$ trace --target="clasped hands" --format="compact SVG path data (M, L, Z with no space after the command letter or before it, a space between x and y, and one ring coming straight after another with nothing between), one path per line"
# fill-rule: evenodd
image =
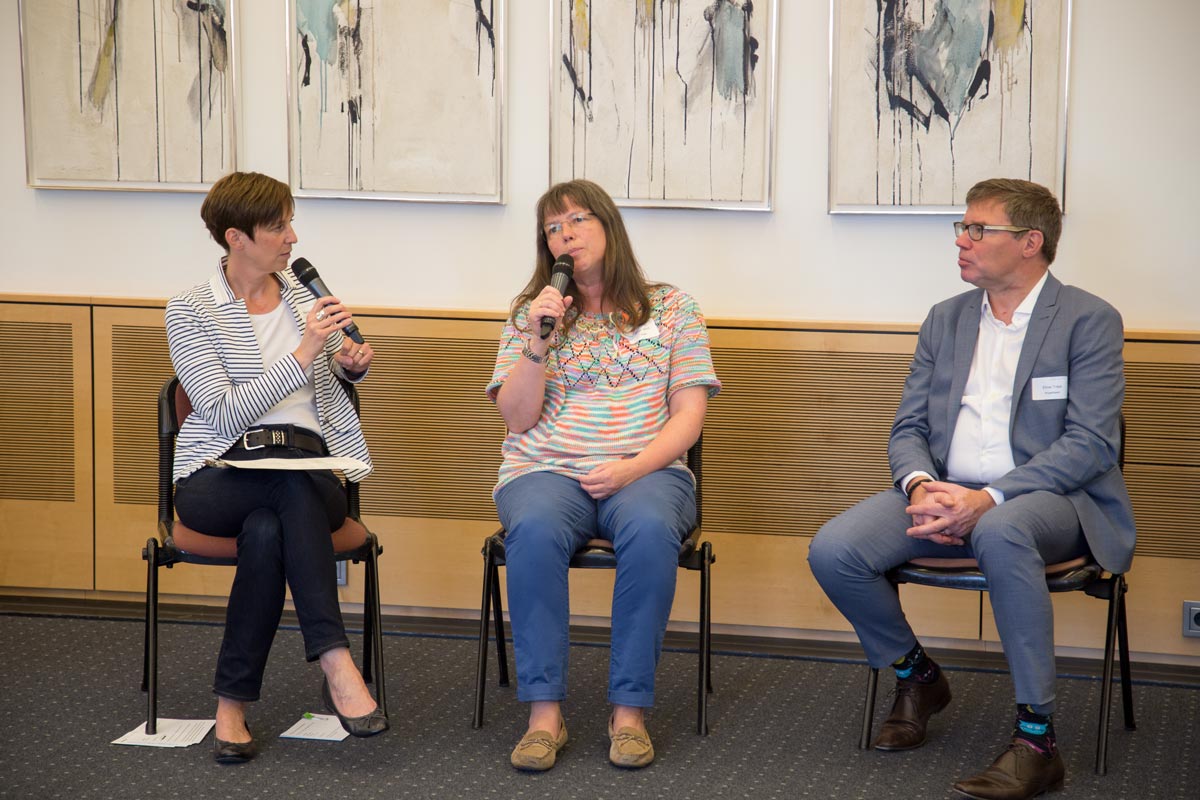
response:
M945 545L963 545L965 537L972 531L982 515L996 505L990 493L979 489L971 489L957 484L941 481L928 481L919 485L914 491L906 513L912 516L913 526L907 529L907 535Z
M600 464L579 479L581 487L595 500L607 498L634 481L641 477L636 467L631 463L633 459L618 459Z

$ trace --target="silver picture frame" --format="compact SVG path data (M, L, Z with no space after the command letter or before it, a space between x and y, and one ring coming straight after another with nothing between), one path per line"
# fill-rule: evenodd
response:
M217 0L193 5L183 0L157 0L120 6L113 0L22 0L18 4L27 183L32 188L204 192L219 178L237 167L235 112L237 106L236 19L239 0Z
M286 1L288 140L289 180L294 196L446 203L503 204L505 191L505 0L448 3L444 0L406 0L402 3L345 4L340 0Z
M774 187L775 108L779 3L775 0L680 0L670 3L646 3L641 0L550 0L550 183L582 177L599 183L620 206L771 211Z
M830 0L829 167L829 213L961 214L966 192L977 181L997 177L1020 178L1040 183L1053 190L1065 206L1065 188L1071 0L1038 0L1000 4L984 0Z

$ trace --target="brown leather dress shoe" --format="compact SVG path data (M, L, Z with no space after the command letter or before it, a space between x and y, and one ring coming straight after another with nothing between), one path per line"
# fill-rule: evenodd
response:
M934 714L944 709L952 701L949 684L943 672L939 671L937 679L932 683L924 684L908 679L897 679L896 698L891 712L873 745L875 749L887 751L900 751L914 749L925 743L928 719Z
M1047 758L1022 740L1014 738L1005 751L983 772L973 777L954 784L953 789L963 796L977 800L1021 800L1038 796L1048 791L1056 791L1064 787L1065 765L1060 752L1056 749L1052 758Z

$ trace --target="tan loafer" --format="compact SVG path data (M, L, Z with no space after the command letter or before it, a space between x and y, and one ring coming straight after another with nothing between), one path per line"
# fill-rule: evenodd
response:
M564 722L560 719L560 730L557 737L544 730L529 731L522 738L511 753L510 761L515 768L526 771L546 771L554 766L557 754L568 742L568 733Z
M622 768L633 769L642 768L650 764L654 759L655 753L648 733L631 727L624 727L614 732L611 716L608 726L608 732L611 742L609 754L609 759L612 764Z

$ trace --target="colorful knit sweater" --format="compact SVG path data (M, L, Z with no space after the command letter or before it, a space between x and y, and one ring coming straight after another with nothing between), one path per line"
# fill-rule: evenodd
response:
M679 389L698 385L707 386L710 398L722 387L713 370L706 326L700 308L690 296L668 285L651 290L651 319L637 331L622 332L606 315L581 313L565 338L556 330L548 355L546 388L542 416L534 427L522 433L509 432L503 444L503 459L495 492L516 477L535 471L552 471L578 479L601 463L639 454L657 435L668 419L668 399ZM517 363L528 334L523 332L529 307L525 303L505 326L488 392L493 401L513 366ZM686 469L682 459L670 466Z

